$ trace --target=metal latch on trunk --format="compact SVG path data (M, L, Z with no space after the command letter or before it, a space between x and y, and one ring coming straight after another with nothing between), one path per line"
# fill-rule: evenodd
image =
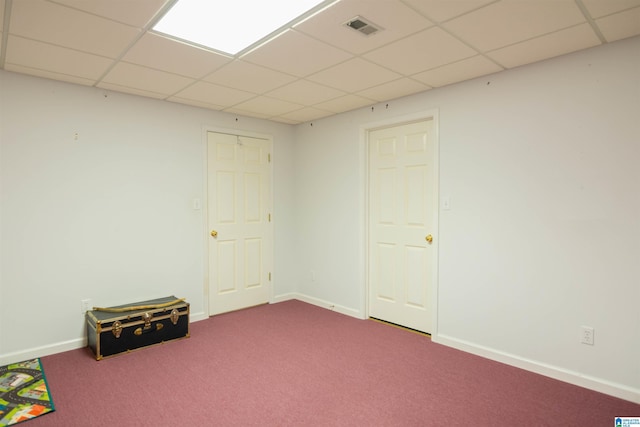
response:
M151 327L152 314L148 312L145 312L142 316L142 320L144 321L144 325L143 329L146 330L150 329Z
M119 338L123 329L120 321L115 321L112 325L112 332L115 337L115 338Z

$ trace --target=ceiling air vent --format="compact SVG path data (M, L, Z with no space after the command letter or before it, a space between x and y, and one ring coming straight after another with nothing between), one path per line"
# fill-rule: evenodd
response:
M359 16L356 16L345 23L346 26L351 28L367 36L368 36L377 32L381 29L375 25L370 22Z

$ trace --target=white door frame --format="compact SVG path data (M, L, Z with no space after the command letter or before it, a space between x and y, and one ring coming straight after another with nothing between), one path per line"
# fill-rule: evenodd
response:
M271 278L268 284L269 288L269 303L273 303L274 299L274 285L276 277L275 266L275 246L274 231L275 217L273 213L274 182L273 171L274 148L273 135L243 130L210 126L203 126L202 131L203 155L203 200L201 204L203 229L204 265L203 290L204 308L205 318L210 317L209 290L210 281L209 260L209 245L210 233L208 221L208 208L209 202L208 193L208 175L209 171L208 156L208 133L213 132L268 140L271 148L271 158L269 172L270 185L269 198L269 203L271 214L271 220L269 224L270 244L267 249L271 251L272 257Z
M363 186L361 206L363 211L362 246L363 260L362 265L363 269L362 276L364 284L361 305L364 318L369 318L369 290L370 286L369 275L369 174L369 133L373 130L401 125L412 122L428 120L433 120L435 168L434 173L435 177L436 199L438 204L435 208L434 217L434 226L435 230L433 246L434 246L433 268L430 280L431 286L430 293L431 297L432 329L431 333L432 337L437 336L438 324L437 320L438 296L438 280L439 228L439 212L440 208L439 189L439 124L438 109L432 109L410 114L397 116L378 121L365 123L360 126L360 152L364 175L362 178Z

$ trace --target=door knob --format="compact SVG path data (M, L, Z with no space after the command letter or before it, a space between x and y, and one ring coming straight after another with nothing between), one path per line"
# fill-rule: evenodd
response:
M218 234L219 233L215 230L212 230L211 233L210 233L213 238L217 238Z
M433 236L430 234L425 237L425 239L430 245L433 241Z

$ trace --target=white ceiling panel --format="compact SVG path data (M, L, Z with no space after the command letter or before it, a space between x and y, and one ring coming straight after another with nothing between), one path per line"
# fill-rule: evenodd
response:
M136 95L150 98L163 99L167 96L161 93L158 93L137 88L129 87L102 81L96 86L103 89L112 90L112 91Z
M348 59L352 56L339 49L328 45L296 31L289 30L274 40L246 55L241 59L272 69L303 77Z
M294 28L318 39L353 53L358 54L369 51L403 37L422 30L432 26L431 22L397 0L372 1L368 0L343 0L321 14L317 15ZM359 16L383 29L375 34L367 36L344 25L348 21L357 16Z
M532 1L503 0L489 5L443 24L444 27L459 37L467 41L474 47L484 52L502 47L585 22L586 20L574 0Z
M110 59L36 41L9 35L8 47L5 60L6 64L22 66L34 69L50 71L54 73L83 78L96 81L114 62Z
M82 51L112 58L117 58L127 46L141 34L138 29L119 23L63 6L42 0L12 1L11 20L11 33L16 35Z
M176 96L173 96L165 99L169 100L167 101L175 102L187 105L193 106L220 111L225 109L225 106L219 105L213 103L198 101L197 100L181 98Z
M406 3L422 14L435 22L444 22L453 18L477 9L496 0L408 0L402 0Z
M607 41L611 42L640 34L640 7L618 13L596 20L596 23Z
M141 28L146 26L149 22L156 14L169 0L68 0L51 0L56 3L63 4L87 12L133 26Z
M224 109L225 112L239 115L253 117L263 119L270 119L275 121L279 121L278 116L274 116L270 113L268 114L263 111L262 112L256 111L243 110L236 107L232 107L230 108ZM291 124L295 123L295 121L286 120L286 122Z
M334 113L310 107L305 107L305 108L289 113L283 114L281 117L288 120L292 123L298 123L305 122L324 117L332 115Z
M365 98L380 102L397 98L425 91L432 88L429 86L408 78L402 78L397 80L357 92L357 94Z
M309 106L345 95L345 93L339 90L325 86L305 80L299 80L290 84L286 85L268 93L267 96L284 100L302 105Z
M125 61L172 73L194 78L200 78L232 60L232 58L182 43L154 33L146 33L135 45L131 47L122 59Z
M310 76L307 79L330 86L338 88L346 92L355 92L395 80L403 76L399 74L365 60L359 58L355 58Z
M594 32L589 24L581 24L581 25L533 39L487 53L487 56L493 59L505 67L510 68L546 59L571 52L595 46L600 44L600 40Z
M410 75L469 57L474 56L477 52L439 28L435 27L412 36L378 49L365 55L367 59L403 74ZM414 53L408 56L406 52Z
M301 122L284 118L284 116L278 116L276 117L269 117L268 119L275 122L292 125L298 124Z
M302 105L264 96L259 96L250 100L234 106L234 108L240 110L252 113L259 113L270 114L269 117L282 115L305 107Z
M223 111L286 123L297 123L372 105L385 105L385 101L485 75L640 34L640 0L338 0L295 26L288 26L282 33L242 56L226 55L156 33L151 27L176 0L0 0L0 60L0 69ZM383 28L368 37L343 25L357 16Z
M204 80L210 82L215 83L234 88L241 89L258 94L262 94L291 82L297 79L296 77L249 63L241 60L235 60L207 76Z
M640 6L640 0L582 0L582 2L587 9L592 18L598 18L625 10Z
M85 78L58 73L48 70L36 69L20 65L7 63L5 66L5 70L28 75L54 80L87 86L91 86L95 83L95 79L85 79Z
M315 107L326 111L330 111L334 113L339 113L352 110L358 108L371 105L375 102L370 99L355 95L346 95L341 97L315 105Z
M195 81L195 80L174 74L164 72L137 65L124 62L119 62L103 79L104 82L131 88L135 88L154 93L168 95L172 95Z
M176 98L189 99L225 107L229 107L255 97L255 94L235 89L225 87L206 82L198 82L175 94Z
M433 87L439 87L461 81L466 80L501 71L504 69L492 61L481 55L477 56L420 73L412 77Z

